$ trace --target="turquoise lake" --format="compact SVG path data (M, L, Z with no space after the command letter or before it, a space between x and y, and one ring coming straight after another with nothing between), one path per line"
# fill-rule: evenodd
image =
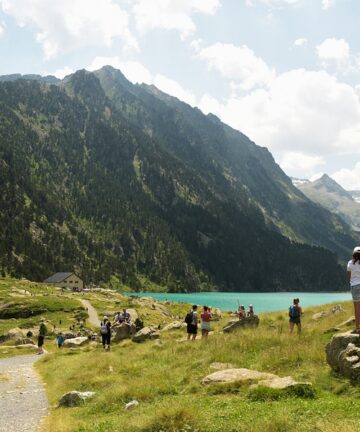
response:
M134 295L142 297L152 297L161 301L166 301L191 303L199 305L206 305L219 308L223 310L236 310L239 304L243 304L247 308L249 304L253 304L255 312L265 312L281 310L286 310L292 302L293 298L299 297L301 305L305 307L337 302L351 300L351 296L350 292L334 293L304 293L300 292L272 293L266 293L206 292L200 293L183 294L175 293L132 293L127 295Z

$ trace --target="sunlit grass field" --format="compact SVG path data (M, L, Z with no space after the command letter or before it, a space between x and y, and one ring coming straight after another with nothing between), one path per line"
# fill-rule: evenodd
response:
M51 338L46 341L50 352L35 365L45 384L52 409L41 425L41 432L100 432L115 431L138 432L219 432L258 431L263 432L284 431L358 431L360 422L360 386L333 375L325 360L325 346L333 335L324 331L341 323L353 314L351 303L341 303L346 312L316 320L312 319L313 313L331 309L331 304L305 309L302 335L288 335L287 311L262 314L259 328L242 330L232 334L222 334L221 330L229 318L228 313L211 325L214 332L207 341L198 340L194 342L184 342L185 330L162 332L160 341L149 341L139 344L127 340L112 347L110 352L103 352L100 345L70 350L57 350ZM297 380L313 383L314 392L310 394L292 394L263 389L253 389L248 385L202 385L200 380L213 371L209 366L214 362L232 363L236 367L243 367L276 374L282 377L290 375ZM174 319L165 316L148 304L110 293L87 293L82 297L88 299L98 312L113 312L123 307L136 309L144 324L162 325ZM70 390L93 391L97 394L80 407L70 408L57 408L61 395ZM55 313L61 315L67 324L73 322L75 310L69 306L80 307L79 295L68 294L65 300L71 303L62 311L50 311L41 315L48 319ZM184 316L189 305L164 305L174 316ZM133 410L125 411L125 404L134 399L141 404ZM57 292L50 287L40 299L50 300ZM0 294L3 302L8 290L0 290Z

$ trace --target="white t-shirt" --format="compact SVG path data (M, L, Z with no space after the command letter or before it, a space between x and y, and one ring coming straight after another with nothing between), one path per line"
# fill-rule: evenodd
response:
M351 272L350 285L352 286L359 285L360 283L360 265L358 260L354 265L351 259L348 263L347 268L347 270Z

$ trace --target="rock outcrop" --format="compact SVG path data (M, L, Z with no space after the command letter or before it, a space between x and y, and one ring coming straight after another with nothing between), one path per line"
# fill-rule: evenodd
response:
M95 394L95 392L86 392L72 391L65 394L60 398L59 403L59 407L61 406L70 407L77 406L82 404L89 398L93 397Z
M86 344L89 343L89 338L87 337L75 337L77 338L65 339L63 346L65 348L77 348Z
M132 340L135 342L141 342L150 339L157 339L160 337L159 333L155 330L149 327L145 327L139 331L133 336Z
M167 331L178 330L186 327L186 323L181 321L175 321L173 322L168 324L161 330L163 331Z
M253 315L253 316L246 317L241 319L232 320L223 328L223 332L227 333L232 332L240 328L256 327L258 326L260 321L258 316L257 315Z
M326 347L326 359L333 371L347 378L354 380L360 380L360 335L349 332L345 333L341 333L333 336L331 340Z
M209 375L202 380L202 384L206 385L215 384L245 383L250 384L252 388L259 387L266 387L281 390L287 390L297 388L297 387L312 389L312 383L297 382L291 377L280 377L274 374L261 372L244 368L234 369L230 369L220 370Z
M131 338L136 332L136 328L134 324L130 324L130 325L126 324L122 323L124 324L116 325L112 326L112 341L114 342L118 342L122 340Z

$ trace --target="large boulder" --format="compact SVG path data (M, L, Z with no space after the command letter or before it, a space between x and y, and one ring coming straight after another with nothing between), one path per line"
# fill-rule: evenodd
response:
M112 326L112 341L114 342L118 342L122 340L131 338L136 332L136 328L134 324L129 325L122 323L124 324L116 325Z
M256 327L258 326L260 321L258 316L257 315L253 315L253 316L246 317L241 319L233 320L232 320L223 328L223 332L227 333L232 332L240 328Z
M277 376L273 374L256 371L243 368L235 368L233 369L228 369L220 370L211 374L207 376L202 380L202 384L209 385L207 384L220 383L249 382L257 382L261 380L267 380L277 378Z
M280 390L284 390L301 389L303 393L306 389L308 394L310 391L313 395L312 383L298 382L291 377L280 377L276 375L243 368L239 369L230 369L220 370L209 375L202 380L202 384L208 385L211 384L219 384L244 383L251 384L251 388L261 387L265 387Z
M331 340L326 347L326 358L328 363L333 370L335 372L345 377L355 380L360 380L360 335L349 332L345 333L341 333L333 336Z
M28 338L20 338L16 340L15 343L16 346L21 345L27 344L27 345L31 344L29 345L34 345L34 343L32 339Z
M68 348L77 348L85 345L90 342L88 337L75 337L77 338L65 339L63 346L63 347Z
M132 338L133 341L136 342L141 342L150 339L157 339L160 337L159 333L155 330L149 327L144 327L144 328L137 332Z
M186 323L181 321L175 321L173 322L168 324L161 330L163 331L167 331L178 330L183 328L186 327Z
M93 397L95 394L95 392L86 392L72 391L65 394L60 398L59 403L59 407L61 406L70 407L77 406L82 404L89 398Z

